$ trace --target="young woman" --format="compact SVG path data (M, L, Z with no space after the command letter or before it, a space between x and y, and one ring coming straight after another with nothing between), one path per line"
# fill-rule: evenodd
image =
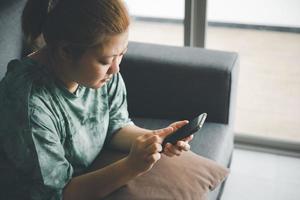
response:
M163 139L180 127L189 122L185 120L176 122L165 128L158 130L147 130L135 126L128 116L125 85L119 72L119 65L127 49L128 39L129 16L122 0L28 0L23 12L22 24L25 37L32 43L42 39L46 42L44 47L20 60L14 60L9 63L7 74L0 84L0 107L1 115L6 117L0 121L0 157L1 169L0 174L1 198L12 200L18 199L27 200L60 199L69 200L83 199L85 200L102 198L115 190L133 178L142 174L151 169L156 162L160 159ZM104 144L112 148L129 152L128 156L106 167L89 173L85 172L103 148ZM180 155L182 151L188 151L190 147L188 142L192 140L192 136L174 145L167 144L162 151L168 156Z

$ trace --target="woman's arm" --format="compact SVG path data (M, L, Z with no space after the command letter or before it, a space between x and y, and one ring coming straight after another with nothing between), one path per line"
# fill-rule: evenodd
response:
M65 200L97 200L102 198L120 187L125 184L134 177L138 176L139 172L130 167L130 163L128 161L127 157L126 157L116 162L101 169L79 176L72 179L64 189L63 198Z
M118 145L125 150L130 149L130 152L128 156L112 164L97 170L71 179L71 180L64 190L63 199L66 200L97 200L104 197L124 185L133 178L150 170L156 161L160 159L160 154L161 148L157 145L160 141L160 137L152 133L151 131L134 126L128 126L121 129L121 132L117 133L118 137L114 139L113 144ZM169 127L156 131L160 135L168 135L174 130Z
M124 140L127 142L116 142L124 149L129 146L132 146L130 154L126 157L114 163L105 167L89 173L82 175L76 177L71 180L64 190L63 199L66 200L97 200L102 198L124 185L130 180L151 169L155 162L160 158L157 154L159 149L153 148L147 148L157 141L157 137L153 137L152 138L153 134L145 134L150 132L143 130L136 127L124 127L123 131L121 132L125 134L117 139ZM173 130L168 129L164 129L163 132L169 133ZM134 130L131 135L127 135L128 131L132 131L130 130ZM124 138L122 136L131 138L129 140ZM137 130L141 130L144 132L142 134ZM136 138L140 135L139 139Z
M173 132L173 128L169 127L155 131L156 134L145 131L137 136L140 129L136 127L133 127L129 130L137 130L131 137L132 142L120 142L124 149L128 145L132 144L128 156L108 166L86 174L73 178L65 188L63 196L65 200L97 200L104 197L128 182L129 180L150 170L153 166L160 158L161 145L161 138ZM125 132L121 132L125 136L130 133L127 127ZM124 139L123 137L118 139Z
M178 128L189 122L185 121L179 121L181 122L176 122L165 128L156 130L149 130L138 127L134 125L129 125L119 130L112 139L110 146L120 150L129 152L128 156L108 166L98 170L73 178L65 188L64 193L64 200L82 200L80 199L88 200L99 199L104 197L124 185L133 178L150 170L153 166L161 157L160 153L162 150L161 144L164 138ZM164 148L164 153L169 156L180 155L182 150L188 150L189 146L188 142L193 138L191 136L184 141L185 146L180 147L177 145Z

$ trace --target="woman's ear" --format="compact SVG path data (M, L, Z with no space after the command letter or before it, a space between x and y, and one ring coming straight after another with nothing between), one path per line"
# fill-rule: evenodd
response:
M57 52L61 59L63 59L63 61L72 62L79 59L84 53L87 50L84 47L76 46L70 44L65 42L61 42L58 47L58 52Z
M59 51L57 52L59 56L63 61L67 61L68 62L72 61L73 58L70 47L67 43L62 43L58 46L57 50Z

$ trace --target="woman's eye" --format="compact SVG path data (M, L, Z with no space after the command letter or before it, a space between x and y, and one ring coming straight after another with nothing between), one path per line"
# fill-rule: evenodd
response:
M100 61L99 62L100 64L105 65L109 65L109 63L108 62Z
M112 57L111 59L99 60L99 63L103 65L110 65L113 61Z

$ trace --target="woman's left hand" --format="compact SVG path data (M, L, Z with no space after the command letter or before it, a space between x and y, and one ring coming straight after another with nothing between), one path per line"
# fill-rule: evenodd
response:
M176 156L180 156L183 151L189 151L190 149L190 147L189 142L193 139L193 135L191 135L179 141L175 144L177 145L170 144L172 143L167 143L164 148L163 151L164 154L170 157ZM190 122L186 121L188 120L184 120L182 121L178 121L171 124L168 126L173 128L173 130L171 134L173 134L175 131Z

